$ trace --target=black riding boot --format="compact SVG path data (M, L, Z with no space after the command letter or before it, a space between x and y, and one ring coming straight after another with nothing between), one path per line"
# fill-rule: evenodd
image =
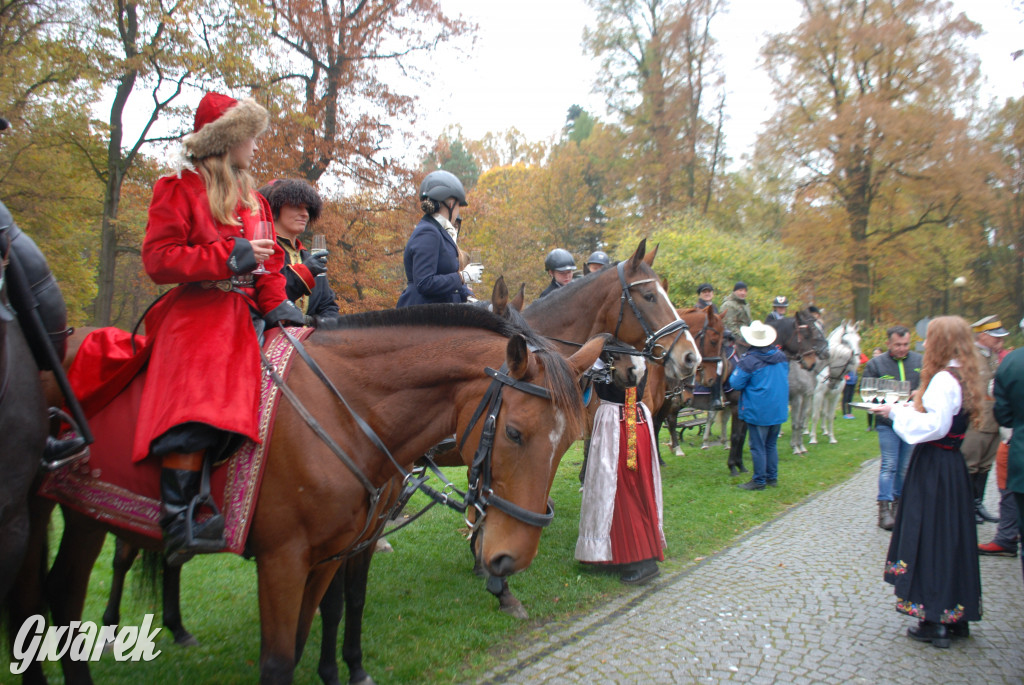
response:
M85 455L87 445L85 439L76 435L70 438L61 440L48 435L42 458L43 467L48 470L54 470Z
M209 553L221 551L225 548L224 531L224 517L218 512L201 522L194 521L202 476L201 469L184 469L163 467L161 473L161 492L162 502L160 523L163 530L164 548L166 561L169 566L180 566L193 557L196 553ZM198 458L198 466L202 464L202 453L194 455L170 455L178 458L187 457L195 464L194 456ZM192 519L188 519L190 506Z
M722 381L721 376L718 376L711 387L711 394L712 398L711 409L713 411L721 411L725 409L727 405L723 402Z
M984 493L989 472L979 472L973 475L972 480L975 508L975 518L976 524L981 524L986 522L995 523L999 523L999 517L993 515L984 507L983 503Z

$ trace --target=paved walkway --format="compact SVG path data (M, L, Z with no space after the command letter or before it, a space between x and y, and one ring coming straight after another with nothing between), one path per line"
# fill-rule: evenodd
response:
M972 636L944 650L907 639L904 631L915 621L894 611L892 588L881 579L889 536L876 527L877 511L871 504L877 485L878 460L872 460L848 481L796 507L745 536L724 551L624 597L575 622L544 626L545 637L521 646L516 655L480 679L491 683L713 683L725 681L751 683L971 683L1024 683L1024 587L1019 559L981 557L984 620L971 626ZM989 483L987 508L997 512L996 488ZM979 526L979 541L990 541L994 525Z

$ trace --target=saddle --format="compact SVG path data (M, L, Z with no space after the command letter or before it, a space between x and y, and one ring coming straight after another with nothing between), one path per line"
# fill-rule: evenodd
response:
M161 541L160 512L160 460L149 458L133 463L130 458L135 434L135 421L146 373L135 357L110 360L105 370L120 388L96 388L82 403L87 406L90 424L96 437L89 457L71 466L48 473L42 480L38 494L116 527L129 530ZM259 442L247 441L225 462L212 470L210 488L213 499L225 518L226 551L243 554L258 494L280 393L269 374L263 373L261 377L261 395L259 421ZM276 329L269 333L264 352L282 377L287 377L294 348ZM123 349L127 333L113 334L118 329L100 329L89 336L100 334L121 342L111 349ZM73 379L104 373L90 365L91 374L76 373L77 359L71 374ZM297 338L306 339L314 330L309 328L289 329ZM145 339L135 338L143 350L146 346Z

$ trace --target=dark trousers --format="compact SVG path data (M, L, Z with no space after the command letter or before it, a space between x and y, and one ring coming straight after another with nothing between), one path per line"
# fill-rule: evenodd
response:
M856 385L848 383L844 385L842 397L842 412L844 416L852 413L850 405L854 395Z

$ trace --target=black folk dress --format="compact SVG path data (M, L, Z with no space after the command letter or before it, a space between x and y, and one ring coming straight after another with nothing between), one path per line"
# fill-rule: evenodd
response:
M884 577L895 589L897 611L919 619L943 624L980 620L982 611L980 576L972 489L960 446L968 424L968 416L962 408L953 418L952 426L944 438L915 445L909 465L887 556Z

